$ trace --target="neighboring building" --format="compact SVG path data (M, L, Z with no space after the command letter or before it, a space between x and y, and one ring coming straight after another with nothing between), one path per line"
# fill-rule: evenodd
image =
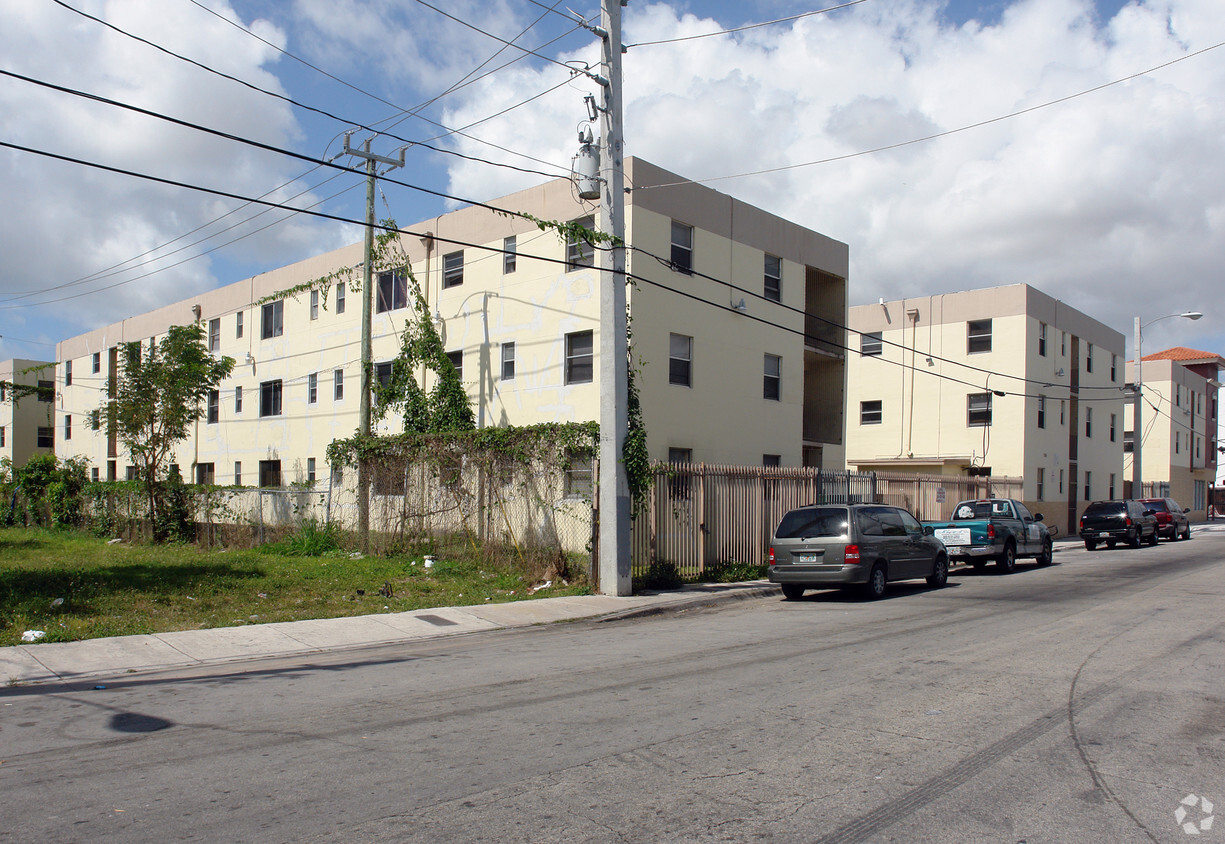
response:
M628 270L638 278L628 293L639 388L651 455L654 459L733 464L843 465L844 334L848 248L843 244L633 158L627 163ZM355 244L65 340L56 348L62 376L73 366L73 383L64 386L59 421L72 417L73 438L61 443L61 453L86 457L101 478L125 478L128 460L120 444L89 416L103 404L117 368L118 343L156 338L171 325L201 321L211 349L236 359L236 366L175 458L186 479L268 486L324 479L326 445L358 428L361 293L339 287L258 304L261 299L362 261L362 246ZM480 427L598 419L599 273L594 249L580 242L568 244L529 221L470 206L406 228L429 236L400 238L470 396ZM496 200L492 204L548 220L582 220L600 227L596 206L576 200L572 184L564 178ZM393 359L411 300L405 280L388 273L374 279L373 359L377 365ZM401 430L395 418L381 425L383 431Z
M8 458L14 467L21 467L33 454L53 454L56 436L55 421L55 363L44 361L10 359L0 363L0 430L0 458ZM34 388L43 387L38 393L18 397L11 385Z
M981 473L1024 478L1023 502L1063 532L1074 526L1087 501L1123 496L1124 335L1028 285L1018 285L937 295L852 307L849 312L850 346L859 350L848 355L847 465L860 471L883 470L956 475Z
M1145 495L1174 498L1184 507L1192 507L1191 519L1203 519L1207 517L1208 491L1215 481L1218 463L1218 371L1225 366L1225 358L1213 353L1182 347L1176 347L1143 357L1142 376L1143 407L1142 466ZM1132 478L1133 406L1129 399L1125 412L1126 425L1124 470L1128 479ZM1128 361L1127 380L1134 382L1134 361Z

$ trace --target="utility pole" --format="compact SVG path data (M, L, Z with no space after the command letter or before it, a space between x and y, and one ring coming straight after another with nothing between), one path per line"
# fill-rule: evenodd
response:
M350 146L351 133L346 132L344 138L344 153L366 161L367 184L366 223L364 246L360 356L361 374L359 408L359 433L363 438L371 435L372 305L372 275L376 170L377 163L385 163L392 169L404 166L405 150L401 148L398 160L370 153L371 139L365 139L361 151ZM369 553L369 516L370 496L368 471L364 460L359 457L357 470L359 538L363 553Z
M629 484L621 452L628 433L628 386L626 280L622 105L622 73L621 8L625 0L602 0L601 30L596 33L602 38L604 75L597 77L602 93L600 154L602 175L600 209L603 230L616 238L610 248L601 250L600 340L599 349L600 388L599 497L598 571L600 592L620 596L631 594L630 560L631 538Z

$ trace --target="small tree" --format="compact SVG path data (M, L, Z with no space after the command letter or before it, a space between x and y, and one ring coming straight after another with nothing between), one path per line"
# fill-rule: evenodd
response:
M204 414L207 397L233 369L235 362L231 357L212 357L205 347L203 326L195 323L188 326L171 326L161 342L146 348L139 342L123 343L115 396L103 410L111 426L130 454L148 501L148 513L155 540L166 539L166 532L158 511L158 480L167 469L174 446L186 438L189 426Z

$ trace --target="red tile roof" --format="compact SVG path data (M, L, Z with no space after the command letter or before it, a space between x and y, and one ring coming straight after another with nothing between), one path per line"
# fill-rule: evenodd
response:
M1225 358L1215 353L1178 346L1143 357L1143 361L1156 360L1169 360L1178 362L1182 364L1203 363L1214 364L1219 368L1225 368Z

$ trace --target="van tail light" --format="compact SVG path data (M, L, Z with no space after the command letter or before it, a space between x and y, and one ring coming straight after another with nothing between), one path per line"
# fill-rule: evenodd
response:
M768 555L768 564L771 565L775 564L775 552L773 546L770 545Z
M987 535L989 539L994 540L995 538L995 526L989 523L987 527Z
M1125 526L1130 527L1133 523L1132 519L1128 516L1129 517L1125 517Z
M858 544L850 544L845 547L844 554L844 564L857 565L860 563L860 550Z

